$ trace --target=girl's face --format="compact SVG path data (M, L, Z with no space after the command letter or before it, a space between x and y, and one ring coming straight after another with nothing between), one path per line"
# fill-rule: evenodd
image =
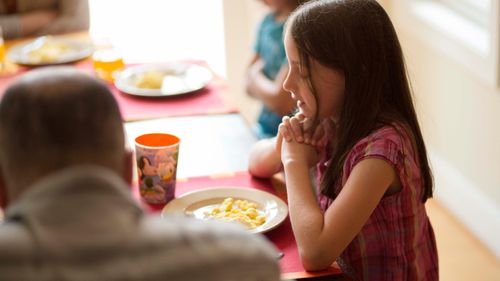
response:
M289 64L289 71L284 83L283 87L286 91L290 92L293 99L297 101L297 105L301 113L306 117L311 119L316 117L320 120L330 117L337 119L340 115L345 89L345 78L342 72L324 66L314 59L310 59L310 70L306 69L305 64L300 61L300 57L293 38L286 31L285 38L285 49Z

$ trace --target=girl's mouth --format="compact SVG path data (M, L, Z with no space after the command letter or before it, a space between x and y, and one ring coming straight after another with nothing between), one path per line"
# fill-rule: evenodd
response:
M305 104L304 102L296 98L298 97L293 93L291 93L291 98L297 101L297 107L302 108Z
M305 102L304 102L300 100L296 100L296 105L299 112L305 115L306 110L307 111L305 107Z

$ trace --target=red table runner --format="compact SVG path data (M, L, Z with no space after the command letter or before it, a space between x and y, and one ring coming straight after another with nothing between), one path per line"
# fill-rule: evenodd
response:
M281 225L264 234L284 255L280 261L280 265L283 279L293 279L324 276L342 273L336 263L327 270L318 272L306 272L301 263L295 239L292 230L288 217ZM253 178L247 171L216 176L190 178L178 180L175 194L178 196L188 192L210 187L232 187L255 188L276 195L286 202L286 195L282 192L277 192L273 187L270 180L265 180ZM152 213L160 212L164 205L150 205L141 201L141 204ZM136 198L140 198L136 184L133 191Z
M202 90L184 95L169 97L153 97L155 98L133 96L121 92L111 83L108 84L119 106L124 121L130 121L162 117L181 116L211 114L237 112L237 107L226 103L221 96L222 91L227 91L227 84L220 78L215 76L213 80ZM27 68L21 68L15 74L5 77L0 77L0 96L2 96L5 90L12 81L16 79L23 73L30 70ZM84 61L73 65L76 67L87 72L93 73L92 61ZM203 64L201 61L196 63Z

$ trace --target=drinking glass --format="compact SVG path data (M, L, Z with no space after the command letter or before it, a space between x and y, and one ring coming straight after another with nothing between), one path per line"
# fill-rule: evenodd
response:
M4 72L6 67L6 63L5 46L3 38L3 34L1 26L0 27L0 73Z
M107 37L100 38L96 38L94 42L96 50L92 57L93 65L95 72L96 76L102 79L107 81L112 82L116 79L120 71L125 67L123 59L119 52L116 50L111 42L111 38Z

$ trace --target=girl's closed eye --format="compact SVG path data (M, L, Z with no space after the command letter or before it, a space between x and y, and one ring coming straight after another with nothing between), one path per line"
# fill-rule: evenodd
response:
M307 69L304 65L299 63L297 66L299 75L299 77L305 80L309 80L310 78L310 77L309 73Z

